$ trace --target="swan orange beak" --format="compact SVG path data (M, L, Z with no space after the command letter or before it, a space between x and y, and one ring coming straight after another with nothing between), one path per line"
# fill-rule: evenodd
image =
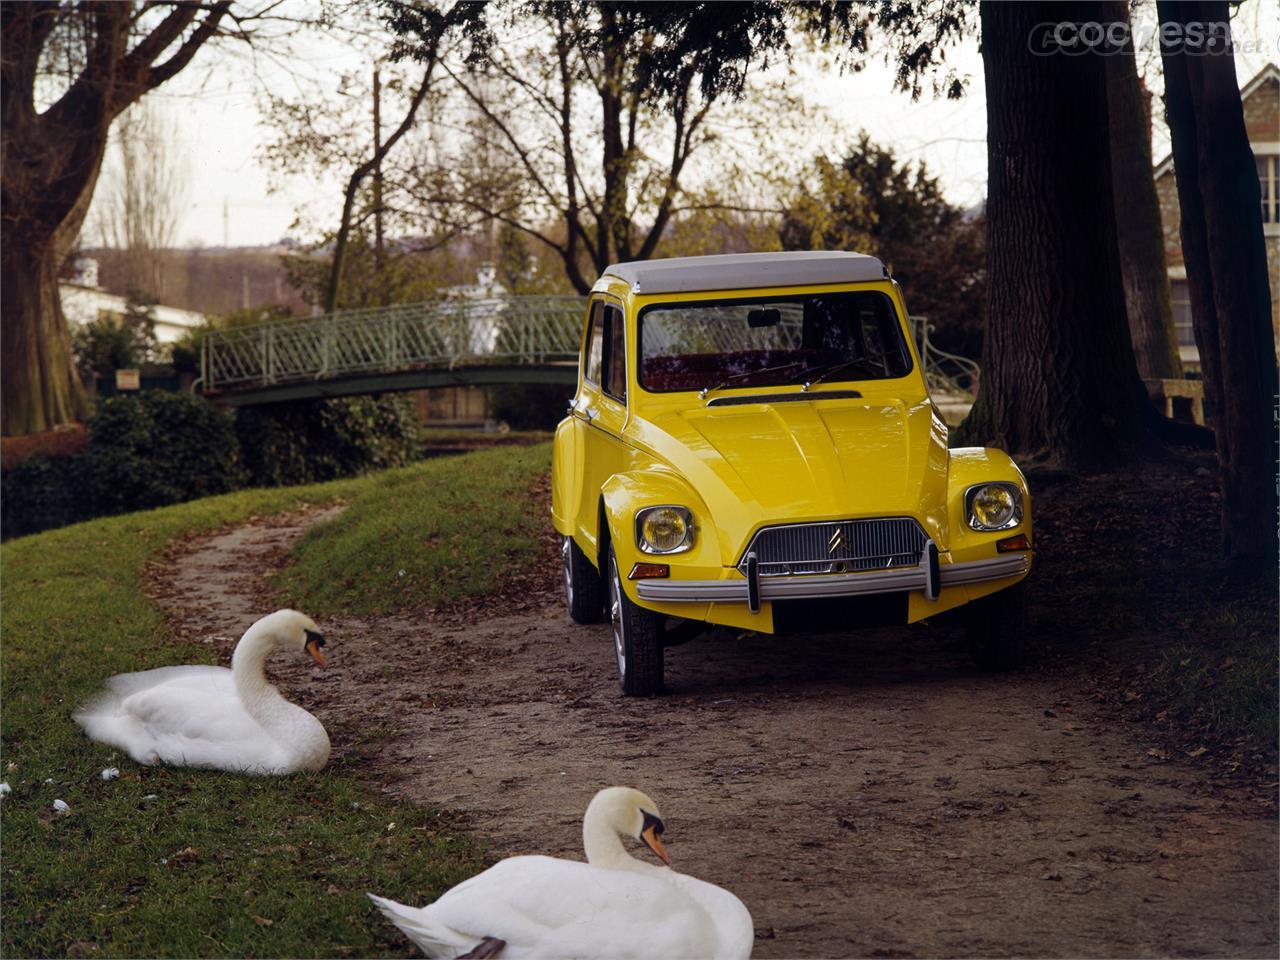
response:
M669 856L662 843L659 835L662 830L662 822L656 819L650 820L646 815L646 824L640 836L645 845L668 866L670 865Z
M316 662L322 667L327 667L327 661L325 656L320 647L322 641L315 639L308 639L305 645L305 649Z

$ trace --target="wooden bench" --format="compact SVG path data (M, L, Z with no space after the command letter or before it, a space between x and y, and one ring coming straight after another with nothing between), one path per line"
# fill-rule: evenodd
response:
M1184 379L1144 379L1144 383L1150 398L1167 418L1204 425L1205 421L1203 396L1203 381Z

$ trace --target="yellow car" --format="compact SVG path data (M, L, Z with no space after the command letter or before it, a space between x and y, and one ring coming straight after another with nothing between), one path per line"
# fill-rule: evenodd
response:
M620 683L627 695L653 695L662 689L664 650L710 624L765 633L911 623L970 603L968 629L976 660L982 668L1007 669L1021 657L1024 626L1019 584L1031 567L1031 504L1025 478L1006 452L989 448L947 449L947 429L933 405L912 339L901 291L877 258L848 252L789 252L677 258L609 266L591 291L582 341L577 393L554 439L552 517L562 543L565 595L570 615L578 624L611 620Z

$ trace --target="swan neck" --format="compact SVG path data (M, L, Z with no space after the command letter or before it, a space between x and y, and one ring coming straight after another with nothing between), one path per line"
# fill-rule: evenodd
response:
M232 661L232 672L236 690L247 711L260 720L260 708L264 695L276 693L275 689L267 682L265 674L265 661L273 649L268 637L251 629L242 638L234 651Z
M584 851L589 865L618 869L638 863L624 847L620 836L602 810L589 809L584 819L583 828Z

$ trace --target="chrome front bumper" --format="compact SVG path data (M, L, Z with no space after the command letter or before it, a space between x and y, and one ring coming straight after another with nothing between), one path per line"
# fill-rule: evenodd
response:
M812 575L759 578L759 599L763 601L839 597L921 590L930 591L928 563L890 570L833 575ZM660 580L641 580L636 583L639 599L657 602L749 602L749 580L743 579L701 581ZM1019 575L1027 571L1030 558L1025 554L1012 554L991 559L938 565L938 578L942 587L981 582Z

